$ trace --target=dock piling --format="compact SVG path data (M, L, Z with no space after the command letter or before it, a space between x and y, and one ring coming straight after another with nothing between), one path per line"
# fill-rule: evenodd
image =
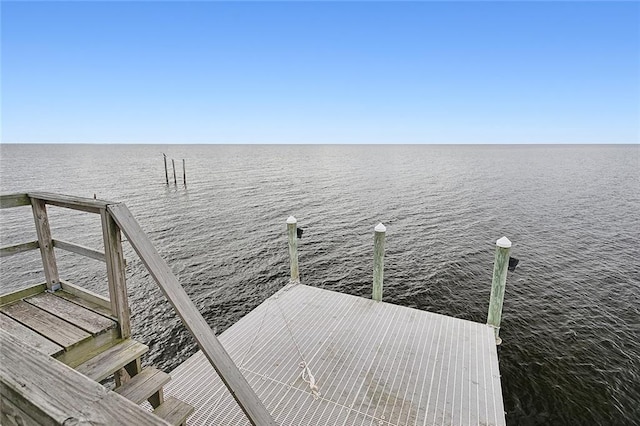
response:
M500 324L507 276L507 270L509 263L509 254L512 243L507 237L503 237L496 241L496 248L491 290L490 303L488 313L487 324L493 327L495 333L496 345L500 345L502 341L499 335Z
M176 174L175 165L175 161L173 158L172 161L173 173L174 181L174 185L177 185Z
M374 237L374 261L373 284L372 299L376 301L382 301L383 287L384 263L384 250L386 227L380 222L374 229L375 232Z
M165 172L166 181L166 185L169 185L168 174L167 163L167 159L166 154L163 153L164 164Z
M183 171L183 181L185 188L187 184L186 179L186 172L185 159L182 159Z
M297 249L297 221L295 217L291 216L287 219L288 239L290 262L290 268L291 282L299 282L298 256Z

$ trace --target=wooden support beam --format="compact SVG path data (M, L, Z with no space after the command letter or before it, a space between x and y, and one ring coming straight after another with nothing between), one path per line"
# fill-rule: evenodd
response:
M39 248L39 245L38 241L33 241L31 242L23 243L11 246L5 247L0 248L0 257L5 257L9 256L28 251L34 250Z
M32 198L31 201L33 213L43 265L48 290L55 290L60 286L59 277L52 239L45 202L43 200Z
M120 229L107 209L102 209L101 214L105 255L109 287L109 291L112 313L118 320L121 336L124 340L131 335L130 319L123 252L122 246Z
M37 294L44 292L46 289L46 283L42 283L38 284L0 295L0 306Z
M9 194L5 195L0 195L0 209L11 208L22 206L31 205L31 202L27 194Z
M125 204L114 204L107 207L113 218L126 236L143 263L179 316L185 326L194 337L199 346L230 392L253 425L276 426L275 422L242 374L184 290L166 263L160 256L153 246L151 242Z
M61 280L61 287L64 292L68 293L93 304L97 305L110 311L111 307L111 301L107 298L91 291L75 285L68 282L64 280Z
M93 213L98 213L112 202L101 200L97 200L92 198L88 198L41 192L27 193L29 197L38 199L50 205Z
M99 251L80 245L61 240L53 239L53 246L56 248L81 255L87 257L104 262L106 263L105 254Z

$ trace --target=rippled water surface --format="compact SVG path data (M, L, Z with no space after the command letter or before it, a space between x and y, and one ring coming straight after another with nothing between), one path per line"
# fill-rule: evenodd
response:
M302 146L1 145L1 193L40 190L126 202L211 326L222 332L288 282L288 262L285 219L293 213L305 233L299 245L301 274L304 284L370 297L372 274L373 228L379 221L386 224L385 301L480 322L486 322L495 240L504 235L513 241L512 255L522 260L508 278L501 334L504 342L499 351L507 422L513 425L609 424L614 425L640 424L640 147L636 146ZM197 349L130 247L125 244L134 336L151 347L148 360L169 372ZM91 215L48 207L54 237L102 250L99 219ZM57 251L62 278L106 295L106 272L102 263ZM2 259L1 292L44 280L37 251ZM2 246L36 239L29 207L0 212ZM162 151L175 160L179 185L165 185ZM188 187L182 186L182 159L186 159Z

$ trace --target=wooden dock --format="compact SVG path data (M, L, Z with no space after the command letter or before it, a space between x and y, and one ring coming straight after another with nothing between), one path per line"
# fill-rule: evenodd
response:
M386 303L343 294L299 284L285 287L223 333L219 339L279 425L484 425L505 425L505 419L495 341L493 329L486 325ZM250 425L202 353L198 352L174 370L165 392L193 405L197 409L189 421L189 425ZM301 363L306 363L314 377L320 396L316 398L302 377Z
M0 422L10 424L69 424L69 420L94 424L188 425L378 425L468 425L497 426L506 424L496 349L511 241L505 238L498 240L487 325L381 302L383 295L385 226L375 226L374 274L372 300L320 289L300 283L297 250L297 220L287 219L291 278L283 288L217 338L169 268L124 204L45 193L0 195L0 208L31 206L39 240L0 248L0 258L30 250L40 250L46 282L0 296ZM152 367L142 368L141 358L149 347L132 339L122 244L123 234L201 349L169 375ZM105 252L53 238L48 221L47 204L101 215ZM109 298L103 297L60 279L54 251L65 250L106 263ZM113 376L114 392L96 383Z

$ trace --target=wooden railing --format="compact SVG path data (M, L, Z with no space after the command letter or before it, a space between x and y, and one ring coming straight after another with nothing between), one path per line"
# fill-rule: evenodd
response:
M39 249L41 254L47 290L54 291L61 289L96 302L110 309L113 317L117 319L120 337L124 339L130 337L131 331L125 277L123 253L119 230L113 229L113 220L107 211L108 201L45 193L30 193L28 194L16 194L0 196L0 208L10 208L22 206L31 206L38 240L19 244L13 246L0 248L0 257L8 256L30 250ZM50 226L46 206L50 205L97 214L101 215L104 246L106 249L104 253L70 242L53 239ZM54 249L64 250L106 262L107 270L109 295L108 299L61 280L58 268Z
M122 231L180 318L252 424L257 425L276 425L268 412L182 287L166 263L160 256L125 204L99 200L46 193L0 195L0 209L31 205L39 241L27 242L0 249L0 256L4 257L29 250L40 249L46 281L46 288L51 291L61 289L85 297L107 302L112 314L118 321L122 338L128 338L131 333L121 234ZM93 213L100 214L105 252L101 252L69 242L53 239L48 220L46 205L50 205ZM54 248L69 251L106 262L109 287L109 300L59 279Z

